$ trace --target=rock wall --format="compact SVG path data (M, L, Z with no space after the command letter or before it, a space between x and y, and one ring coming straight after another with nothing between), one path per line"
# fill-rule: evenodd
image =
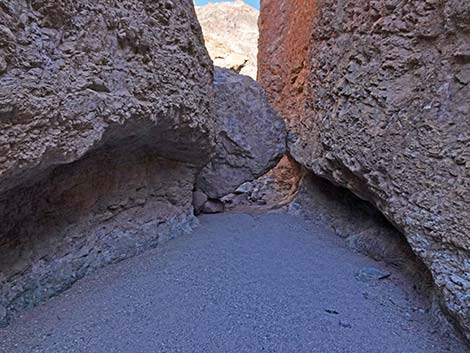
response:
M310 72L309 54L312 30L312 21L316 11L316 1L308 0L276 1L262 1L259 23L260 32L258 62L258 81L265 90L274 108L281 113L289 126L291 120L303 114L306 96L304 91Z
M470 216L470 36L470 2L461 0L399 2L395 1L337 0L309 1L261 0L259 80L273 103L289 122L289 150L295 159L317 175L348 188L362 198L371 202L404 234L414 251L431 271L435 285L442 298L444 308L457 322L470 340L470 230L468 220ZM299 31L306 37L292 34Z
M117 2L109 0L88 1L35 0L0 1L0 222L0 309L16 310L34 304L59 292L87 273L100 266L126 258L186 230L194 221L191 207L192 193L197 173L209 160L214 147L213 90L212 64L206 50L191 0L164 1L132 0Z

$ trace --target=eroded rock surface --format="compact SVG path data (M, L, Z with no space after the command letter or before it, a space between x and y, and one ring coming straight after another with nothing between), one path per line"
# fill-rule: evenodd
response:
M300 1L275 0L261 2L260 81L274 105L289 122L290 135L289 148L293 157L316 174L348 188L361 197L370 201L405 235L415 252L432 272L434 282L442 297L445 309L454 317L470 340L470 230L468 221L470 214L470 94L468 74L470 70L470 2L460 0L399 2L395 1L356 1L350 0ZM304 40L292 33L299 32Z
M269 104L263 91L256 81L247 76L239 75L231 70L215 67L214 79L216 95L215 104L216 124L216 145L215 154L211 161L205 166L198 177L197 187L212 199L218 199L234 191L242 184L247 181L251 181L261 176L273 168L285 152L286 146L286 132L284 122Z
M266 174L253 181L247 182L243 184L232 193L223 198L227 209L238 212L243 211L263 211L281 208L288 205L295 199L302 179L302 167L286 154L275 167Z
M295 0L287 1L277 0L275 1L262 1L259 23L260 30L258 62L259 75L258 80L260 84L265 90L272 105L279 112L289 125L291 119L295 119L303 114L306 96L304 90L310 73L309 68L309 52L311 40L311 33L313 26L312 20L316 11L316 0Z
M289 206L289 211L294 214L302 214L316 223L321 223L326 225L342 238L347 246L377 261L382 261L396 268L400 273L405 274L410 278L418 292L426 295L431 299L435 299L432 287L432 280L430 272L412 251L404 236L392 225L386 219L379 211L366 201L360 199L347 189L337 186L322 178L316 176L311 173L305 173L300 187L293 202Z
M119 2L107 1L19 1L0 1L0 221L0 306L13 310L32 305L57 293L93 269L130 256L188 229L193 222L191 200L196 174L209 160L214 146L212 65L206 50L191 0L167 1L130 0Z
M232 69L242 74L256 79L257 71L258 35L258 20L259 12L241 0L237 0L232 2L210 3L204 6L196 7L197 15L203 30L206 46L213 61L216 66L228 68Z

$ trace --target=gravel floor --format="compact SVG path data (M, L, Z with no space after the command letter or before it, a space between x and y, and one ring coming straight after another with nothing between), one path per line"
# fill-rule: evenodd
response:
M452 334L439 332L427 312L426 301L415 294L409 283L392 269L345 248L337 238L321 227L309 224L301 218L282 213L256 215L228 214L201 217L201 225L192 235L179 238L143 255L106 268L80 281L65 293L23 314L6 329L0 329L0 352L101 353L123 352L130 353L173 352L228 352L411 353L468 352L468 348ZM371 267L391 275L388 279L363 281L357 279L358 271Z

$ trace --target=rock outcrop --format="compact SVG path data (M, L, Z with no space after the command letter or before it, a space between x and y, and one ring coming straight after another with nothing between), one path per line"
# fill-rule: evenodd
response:
M196 7L197 15L203 30L206 46L213 61L216 66L232 69L242 74L256 79L257 73L258 29L258 20L259 12L241 0L237 0L233 2L210 3L204 6Z
M259 79L273 104L287 119L290 131L289 150L295 159L316 174L345 187L374 204L406 237L414 251L430 270L446 311L454 318L470 340L470 230L468 220L470 216L470 2L459 0L402 2L398 1L275 0L262 1L260 27Z
M229 69L215 67L214 80L216 96L215 100L216 130L216 142L215 155L203 169L198 177L197 184L198 189L202 191L211 199L218 199L234 191L244 182L251 181L263 175L275 166L286 150L286 131L284 121L274 110L269 103L263 91L256 81L247 76L240 75Z
M128 0L119 2L105 0L93 1L0 1L0 309L16 310L34 304L59 292L87 273L105 264L121 260L189 229L194 220L191 205L196 174L209 160L214 147L213 94L213 70L191 0L169 1Z

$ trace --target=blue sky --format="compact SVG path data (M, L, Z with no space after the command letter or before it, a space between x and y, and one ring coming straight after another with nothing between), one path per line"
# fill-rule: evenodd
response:
M217 2L230 1L228 0L195 0L195 4L198 6L204 5L210 2ZM243 0L243 1L259 10L259 5L260 1L258 0Z

